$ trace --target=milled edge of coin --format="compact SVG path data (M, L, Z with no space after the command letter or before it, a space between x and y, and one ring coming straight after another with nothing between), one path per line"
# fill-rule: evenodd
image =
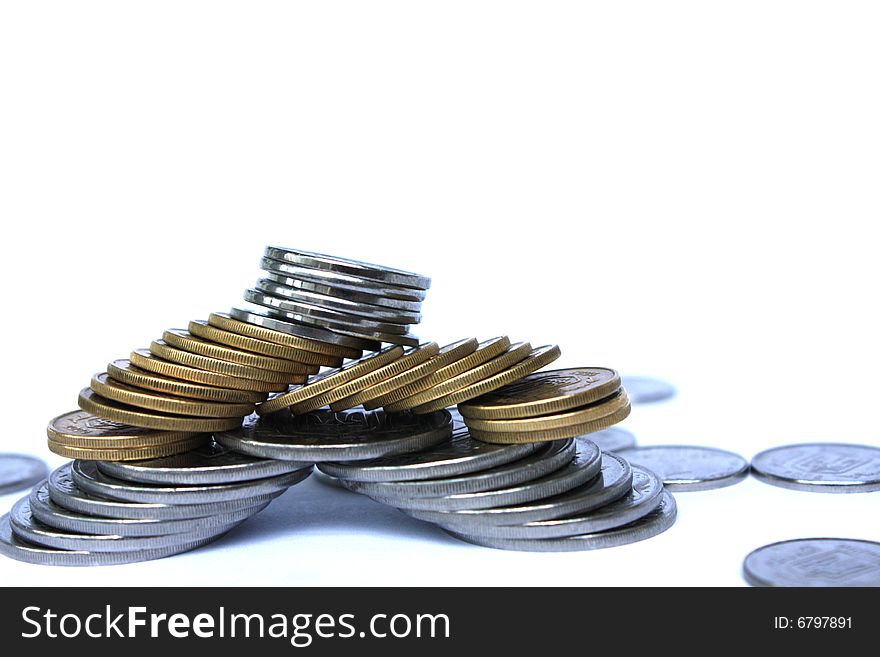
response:
M585 435L608 428L627 418L631 411L631 406L627 405L616 412L601 419L592 422L542 431L522 432L487 432L476 430L471 430L471 435L478 440L498 444L511 444L523 442L539 442L569 438Z
M129 360L134 366L160 375L206 385L232 389L259 392L275 392L287 389L287 383L274 383L231 376L174 363L154 356L149 349L136 349L129 355Z
M158 358L183 365L221 374L235 377L255 380L278 384L301 383L305 380L305 374L293 374L244 365L201 355L173 347L161 339L152 341L149 347L150 352Z
M69 416L84 415L103 422L112 422L82 410L76 410L64 413L52 419L47 427L47 438L61 445L72 447L93 448L124 449L175 443L195 436L198 432L166 431L156 430L117 423L132 431L127 435L114 434L101 436L94 436L83 434L77 434L61 430L57 425Z
M97 461L120 461L141 460L169 456L190 451L206 443L209 439L209 434L195 434L194 437L176 442L157 445L127 448L76 447L59 443L51 439L47 440L48 449L55 454L66 458Z
M333 357L344 358L360 358L363 350L301 337L287 332L270 328L236 319L231 314L220 312L210 313L207 321L210 326L233 333L255 339L259 339L290 347ZM248 311L240 311L244 314Z
M397 294L398 289L378 288L372 288L368 291L357 288L352 284L348 284L332 281L320 282L303 278L296 274L281 273L271 268L273 263L277 262L270 259L264 259L268 266L263 267L266 279L277 285L315 295L337 299L341 299L361 305L375 306L412 314L420 317L421 303L424 295L418 300L408 300L396 298L385 293Z
M337 332L293 321L278 318L270 313L232 307L229 313L231 318L258 326L319 342L355 349L374 351L381 347L373 341L344 335Z

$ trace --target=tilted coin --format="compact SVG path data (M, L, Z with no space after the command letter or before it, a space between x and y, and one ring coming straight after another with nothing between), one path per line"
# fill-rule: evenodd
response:
M8 453L0 453L0 496L20 490L30 488L45 478L48 473L48 467L42 460L28 455Z
M127 359L118 359L108 364L107 371L111 378L117 381L134 387L177 396L210 401L228 403L256 403L266 399L268 393L216 387L212 385L204 385L162 376L136 367Z
M744 579L753 586L796 587L880 587L880 543L872 541L840 538L805 538L778 542L756 549L747 556L743 565Z
M340 329L335 332L361 339L368 339L374 344L386 343L412 347L420 345L421 341L417 336L409 332L402 334L398 334L382 332L373 332L365 330L344 330Z
M110 462L98 462L97 467L103 473L121 480L157 484L192 485L222 484L240 481L247 481L280 475L309 467L311 464L258 458L235 452L213 441L187 453L161 458L124 463Z
M189 332L197 337L238 349L272 357L279 358L309 365L336 367L342 365L342 357L328 355L275 343L265 340L228 331L212 326L207 321L193 320L188 325Z
M617 427L613 427L595 432L590 434L590 439L604 452L616 452L636 446L636 438L632 433L623 429Z
M116 422L80 410L76 410L61 415L51 420L47 428L47 437L57 443L72 447L120 449L145 447L178 442L196 436L196 432L166 431L158 431Z
M242 418L201 418L169 415L156 412L149 412L133 407L124 405L99 396L89 388L84 388L79 395L78 402L81 409L89 413L103 417L113 421L159 430L201 432L221 431L240 425Z
M526 418L563 412L588 405L611 396L620 388L621 382L617 371L605 368L572 368L546 371L532 374L496 390L461 404L462 416L469 419L500 420Z
M268 246L265 251L265 257L303 267L353 276L388 284L427 290L430 286L430 278L414 273L373 264L317 253L283 247Z
M633 403L639 404L644 403L651 403L663 401L671 398L675 396L676 392L675 388L667 382L647 377L627 376L622 379L623 386L627 391Z
M785 488L805 491L843 493L880 491L880 448L864 445L837 443L806 443L773 448L760 453L752 459L751 468L755 477L766 483Z
M475 429L471 429L471 435L476 439L499 444L508 444L524 442L539 442L564 439L593 433L608 428L628 417L632 407L627 403L623 408L603 418L593 421L551 429L526 432L494 431L482 431Z
M168 361L155 356L147 349L137 349L130 353L130 362L138 368L164 376L179 379L190 382L237 390L261 392L275 392L288 389L287 383L270 382L227 375L184 365Z
M230 314L218 312L209 314L208 324L216 328L248 337L333 357L350 358L357 358L361 356L361 349L349 347L340 344L332 343L301 337L291 332L299 328L281 323L277 329L270 326L275 321L262 315L245 311L237 311L240 315L252 318L250 322L235 318Z
M149 349L151 354L161 359L189 367L193 367L224 375L278 384L293 383L305 383L307 374L293 374L244 365L214 358L203 356L170 346L163 340L156 340L150 343Z
M632 490L617 500L590 512L552 520L533 522L520 525L470 525L467 530L468 535L510 539L542 539L568 537L605 531L632 523L655 510L662 501L663 483L655 474L639 466L633 466Z
M749 473L749 463L739 455L728 451L706 447L679 445L664 445L662 446L643 446L619 451L618 454L629 460L633 464L641 465L653 471L661 478L668 489L674 491L693 491L706 490L730 486L743 480Z
M307 478L311 471L311 466L283 474L252 481L236 482L225 484L201 485L147 484L115 479L100 472L95 461L73 461L71 472L75 484L87 493L124 501L169 504L191 504L211 502L222 502L281 492Z
M497 389L541 368L557 359L561 354L560 348L555 345L545 345L532 350L528 356L506 369L486 378L427 403L415 407L413 411L417 413L423 413L453 405L463 402Z
M193 335L188 331L180 329L169 329L163 332L163 341L172 347L198 355L271 371L298 374L315 374L320 370L318 365L310 365L281 358L250 353L245 351L216 344Z
M300 416L273 416L259 420L249 416L241 428L235 431L216 433L215 439L230 449L259 457L310 462L362 460L425 449L449 439L451 431L451 416L447 411L421 416L352 410L335 413L327 409Z
M288 288L319 296L370 306L377 306L405 312L418 316L421 308L421 300L425 296L424 292L409 288L387 287L374 283L370 286L358 286L353 279L347 279L349 284L336 280L329 282L319 276L313 276L314 271L293 267L288 268L293 274L278 273L273 268L284 264L265 258L261 264L266 271L266 280ZM399 298L402 294L412 300ZM303 276L303 272L309 272L308 276ZM416 323L421 320L416 320L408 323Z
M324 342L330 345L336 345L358 350L375 351L382 346L375 341L355 337L293 321L282 319L268 313L236 308L232 308L228 314L231 318L260 327L265 328L318 342Z
M677 506L671 493L664 491L660 503L656 509L642 518L630 524L605 531L561 538L528 540L529 539L508 539L466 535L454 532L450 532L454 537L481 546L509 550L540 552L580 551L616 547L648 539L663 533L674 524L677 513Z
M398 359L404 353L401 346L392 346L366 356L356 361L350 361L338 369L325 371L312 379L309 384L292 390L272 398L257 407L257 414L264 415L297 405L314 398L334 388L378 369Z
M122 383L111 378L107 372L94 374L89 386L93 392L107 399L131 406L170 414L212 418L217 417L243 417L253 412L255 404L251 403L235 403L213 402L169 395L155 393Z
M56 442L50 438L47 442L48 449L59 456L74 459L117 461L140 460L184 453L204 445L209 439L210 434L202 433L176 442L127 448L76 447Z

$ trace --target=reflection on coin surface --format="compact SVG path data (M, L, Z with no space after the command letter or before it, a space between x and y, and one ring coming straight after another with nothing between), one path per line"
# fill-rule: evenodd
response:
M633 404L640 404L658 402L666 400L675 396L676 392L675 388L670 384L664 381L647 377L631 376L625 376L622 380L623 386L627 391Z
M46 477L48 473L48 467L43 461L34 457L22 454L0 453L0 495L14 492L32 487Z
M760 453L753 458L752 471L755 477L762 481L780 487L806 491L843 493L880 491L880 448L870 446L838 443L806 443L773 448Z
M667 488L674 491L697 491L725 487L742 481L748 474L750 464L742 457L729 451L706 447L682 445L665 445L661 446L645 446L622 450L617 452L632 463L644 466L662 478Z
M796 587L880 587L880 543L863 540L832 538L807 538L779 542L759 548L748 555L743 563L743 574L747 582L754 586Z

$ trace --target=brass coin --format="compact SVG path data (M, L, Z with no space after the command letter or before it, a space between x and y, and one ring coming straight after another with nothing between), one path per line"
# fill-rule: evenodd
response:
M206 385L202 385L164 377L133 366L128 359L120 359L108 364L108 373L112 379L125 384L140 388L177 396L226 403L253 403L264 401L267 397L266 393L237 390Z
M419 405L412 410L416 413L427 413L460 403L499 388L523 377L547 365L557 359L561 354L560 348L555 345L546 345L535 349L525 358L520 360L511 367L466 387L457 389L453 392L430 402Z
M434 373L424 378L397 390L387 395L380 400L385 410L395 412L409 408L407 403L408 399L441 383L487 362L502 354L510 348L511 344L508 336L500 336L483 342L478 345L477 349L465 356L439 369Z
M439 383L422 392L394 404L385 406L386 411L390 410L394 411L410 409L426 404L460 389L465 388L507 369L526 358L532 351L532 347L528 342L512 344L507 351L485 363Z
M237 404L216 402L209 402L153 393L115 381L106 373L99 373L92 377L90 388L97 394L107 399L131 406L177 415L214 418L221 417L235 417L242 418L254 411L254 403Z
M403 353L403 348L399 346L391 346L355 361L350 361L340 368L326 371L313 378L308 384L272 398L256 407L257 414L263 415L294 406L311 399L347 382L376 370L398 359Z
M324 393L291 408L294 413L302 413L308 410L314 410L342 399L418 365L435 356L440 351L437 343L431 342L405 352L400 358L363 376L336 387ZM335 411L346 409L340 408L331 408Z
M137 367L161 375L186 381L224 388L239 390L262 392L276 392L286 390L287 384L273 383L225 375L175 363L158 358L145 349L137 349L130 354L130 363Z
M170 431L159 431L115 422L77 409L52 419L47 427L47 435L50 440L69 447L94 448L104 448L112 450L148 447L179 442L196 436L196 432Z
M306 375L281 373L224 361L195 354L172 347L161 340L152 341L149 349L154 356L183 365L230 376L274 383L282 383L301 382Z
M470 434L473 438L485 442L501 444L513 444L543 442L571 438L607 429L626 418L630 414L631 406L627 405L616 412L601 419L579 425L574 425L544 431L524 432L498 432L474 430L470 430Z
M85 388L80 392L78 401L81 409L91 414L106 418L114 421L152 429L173 431L208 432L230 430L241 425L241 418L202 418L166 415L156 412L148 412L137 408L124 405L102 397L96 394L89 388Z
M469 430L505 432L522 432L541 431L583 424L601 419L613 414L623 408L630 405L630 401L624 389L620 388L611 397L592 404L566 412L538 417L507 420L489 420L470 418L465 420Z
M216 344L191 335L188 331L177 329L169 329L163 332L163 341L167 344L178 349L203 356L261 369L265 369L278 372L300 374L316 374L320 368L315 365L308 365L283 359L250 353Z
M577 408L608 397L621 387L621 381L617 371L599 367L591 368L581 367L540 372L527 376L522 379L490 393L461 404L459 410L464 418L495 420L524 418L550 414Z
M207 443L210 438L210 434L197 434L194 438L166 444L136 448L121 448L117 449L73 447L50 439L46 442L50 451L65 458L87 460L116 461L141 460L169 456L193 450Z
M202 320L194 320L189 323L188 329L190 333L200 338L246 351L267 356L289 360L310 365L333 367L340 367L343 361L342 357L331 356L292 347L242 335L214 327Z
M208 324L222 330L253 338L267 341L289 347L336 357L355 359L361 357L362 351L357 349L316 341L234 319L228 313L211 313L208 319Z

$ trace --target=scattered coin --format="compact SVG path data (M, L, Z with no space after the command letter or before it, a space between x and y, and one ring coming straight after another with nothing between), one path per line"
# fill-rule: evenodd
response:
M0 453L0 496L32 487L46 477L48 473L48 468L42 460L28 455L8 453Z
M806 538L778 542L756 549L746 557L743 566L744 579L753 586L797 587L880 587L880 543L863 540L836 538Z
M633 404L641 404L658 402L673 398L676 394L676 389L670 384L661 380L645 377L627 376L622 379L623 386L627 391Z
M849 493L868 492L880 490L880 448L870 446L839 443L805 443L773 448L760 453L753 458L751 466L754 477L766 483L780 487L814 492Z
M589 438L604 452L616 452L636 446L636 438L632 433L623 429L617 427L613 427L589 434Z
M745 479L749 471L749 463L743 457L728 451L706 447L682 445L664 445L662 446L643 446L619 451L618 454L628 459L631 463L641 465L653 471L661 478L668 489L674 491L697 491L721 488L735 484Z

